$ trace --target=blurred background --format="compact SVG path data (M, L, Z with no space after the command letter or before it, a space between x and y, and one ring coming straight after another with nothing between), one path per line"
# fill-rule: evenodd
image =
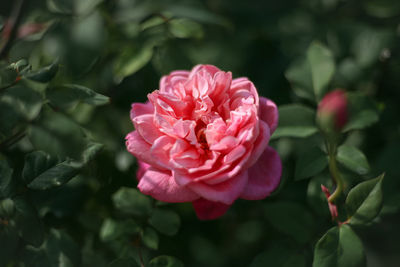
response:
M40 0L22 1L21 13L13 11L19 0L0 2L0 28L2 32L2 45L6 42L7 23L13 18L18 18L18 26L2 55L3 65L25 59L34 71L59 62L57 75L46 83L49 100L41 103L41 110L25 124L26 134L13 146L0 152L11 161L15 176L21 173L25 153L39 149L53 156L75 158L82 154L88 138L104 145L103 149L78 175L63 186L43 191L33 189L27 193L37 212L45 242L44 246L26 248L22 240L5 257L0 266L55 266L62 261L46 254L67 255L69 266L105 266L119 257L142 257L145 261L158 255L170 255L179 259L187 266L267 266L311 266L315 242L332 226L327 206L319 187L321 183L329 185L328 171L324 171L310 179L295 179L295 168L298 155L312 144L321 141L319 136L313 135L306 138L276 138L270 142L279 152L284 162L283 181L277 193L262 201L237 201L223 218L213 221L198 221L190 203L178 204L150 203L153 208L166 212L160 219L171 220L172 228L164 229L160 222L147 222L148 211L137 214L123 213L123 188L136 188L136 161L125 149L124 137L134 129L129 117L131 102L145 102L147 94L158 88L159 79L173 70L189 70L198 63L213 64L237 77L246 76L253 82L261 95L272 99L279 105L301 103L315 110L316 104L301 90L310 85L305 60L307 49L314 40L320 42L332 52L336 68L328 89L339 88L368 95L379 111L379 122L364 130L352 132L345 140L365 152L371 170L350 179L361 180L385 172L383 209L379 217L368 226L355 228L364 245L368 266L399 266L400 185L400 104L400 0L283 0L279 1L199 0L172 1L162 0ZM68 92L52 90L62 84L78 84L110 98L109 104L98 106L88 101L71 99ZM0 110L3 125L10 120L4 110ZM5 125L0 136L6 140ZM2 248L9 243L0 242Z

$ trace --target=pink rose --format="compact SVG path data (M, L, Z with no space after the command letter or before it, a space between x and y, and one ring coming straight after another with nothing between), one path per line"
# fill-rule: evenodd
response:
M128 151L139 159L139 167L137 175L139 181L138 188L143 193L165 202L192 202L197 215L201 219L214 219L224 214L237 198L256 200L265 198L279 186L282 167L279 155L268 144L271 135L278 125L278 113L276 105L270 100L259 96L253 83L246 78L232 79L232 72L225 72L212 65L197 65L190 71L175 71L160 80L160 89L148 95L149 103L132 103L131 118L136 129L125 137Z

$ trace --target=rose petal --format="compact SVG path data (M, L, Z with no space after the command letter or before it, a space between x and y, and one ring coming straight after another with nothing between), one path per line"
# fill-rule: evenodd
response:
M188 184L187 187L202 197L207 199L211 201L221 202L230 205L238 198L243 191L247 183L248 178L246 170L232 178L221 183L210 185L202 182L192 183Z
M266 197L277 188L280 182L281 175L282 171L282 164L279 156L277 152L272 148L268 147L260 157L259 159L252 167L248 169L248 181L247 185L244 190L240 196L240 198L251 200L255 200L262 199Z
M192 202L192 204L197 216L200 220L212 220L224 215L229 208L230 206L223 203L217 202L213 202L203 198L200 198Z
M268 124L270 128L271 134L274 132L278 125L278 116L279 118L278 110L276 104L272 101L264 97L260 97L260 118Z
M150 165L142 161L137 161L138 167L138 169L136 173L137 180L140 181L140 180L148 169L150 168Z
M270 136L270 130L268 124L263 121L259 121L259 134L254 144L254 147L249 160L245 166L243 168L247 168L251 166L256 162L267 147L269 142Z
M146 114L153 114L154 112L154 108L151 102L150 103L149 101L144 104L142 103L133 103L131 109L130 116L131 120L134 120L135 117Z
M164 135L155 140L150 150L150 154L153 159L158 161L159 165L163 166L164 168L168 168L169 166L170 156L169 158L170 151L174 145L175 141L177 140L173 138L166 135Z
M180 186L176 184L174 179L169 171L163 171L150 167L145 173L141 179L138 185L139 190L143 193L149 195L158 200L168 202L187 202L195 200L199 198L197 194L185 187Z
M135 117L133 120L134 125L139 134L141 135L144 140L150 144L153 144L155 140L161 136L162 134L154 124L153 122L154 116L153 114L145 114Z
M159 163L159 161L150 154L151 145L146 142L137 131L133 131L126 136L126 145L128 152L135 156L140 160L144 162L160 169L166 169L161 165Z

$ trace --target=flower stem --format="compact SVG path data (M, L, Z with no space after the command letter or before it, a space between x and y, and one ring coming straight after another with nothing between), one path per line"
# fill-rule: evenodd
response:
M336 184L336 189L328 199L329 203L334 203L339 196L343 190L343 180L337 166L336 156L337 154L337 148L336 144L328 144L329 169L333 179Z

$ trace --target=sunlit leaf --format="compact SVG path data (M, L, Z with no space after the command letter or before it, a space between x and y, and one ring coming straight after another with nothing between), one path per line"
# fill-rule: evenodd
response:
M152 210L152 201L148 197L141 193L136 189L133 188L121 187L118 191L114 193L112 197L114 205L117 209L125 213L140 216L145 216L149 215Z
M295 175L295 180L299 180L311 177L319 173L325 169L328 164L327 155L317 147L314 147L304 152L299 154L298 159L296 162Z
M39 82L46 83L52 80L56 74L58 70L58 63L54 63L46 67L40 69L36 71L30 72L23 76L26 78L37 82Z
M343 225L340 227L333 227L317 242L314 253L313 267L361 267L365 266L365 257L361 241L358 237L348 225Z
M47 91L47 96L50 101L54 106L62 108L68 108L73 106L80 102L86 103L92 105L98 106L99 105L103 105L109 103L109 97L99 94L92 90L86 87L78 85L72 84L64 84L64 85L51 88Z
M313 85L315 95L317 100L320 100L325 93L327 86L331 80L335 71L335 64L333 55L331 51L326 47L322 44L317 42L313 42L310 46L307 52L307 58L310 65Z
M360 150L353 146L352 146L343 145L338 148L337 156L337 160L341 163L347 168L361 175L364 175L368 173L370 168L366 156Z
M151 249L156 250L158 249L159 242L159 238L157 232L150 227L146 227L141 234L142 240L142 241L144 244L146 246Z
M367 223L376 217L379 213L381 209L383 200L382 185L384 174L374 179L363 182L351 189L346 200L346 207L350 217L350 224L363 224Z
M312 109L302 105L296 104L291 104L289 105L284 105L279 107L279 124L277 129L272 136L272 138L289 137L293 137L302 138L310 136L318 131L315 125L315 113Z

